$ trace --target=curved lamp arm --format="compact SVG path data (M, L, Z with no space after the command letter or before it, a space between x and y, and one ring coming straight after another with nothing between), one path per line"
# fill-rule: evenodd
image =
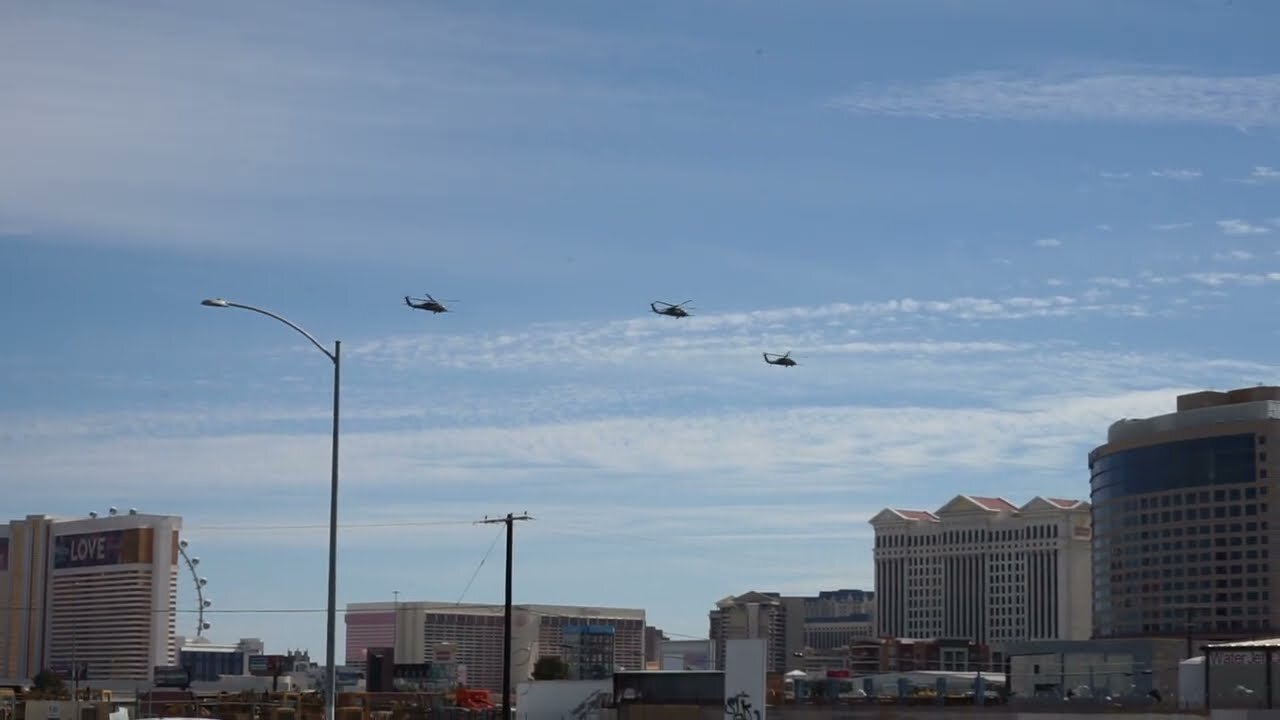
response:
M333 351L328 350L306 331L285 318L267 310L218 298L203 300L201 305L211 307L233 307L252 311L270 317L287 325L305 337L332 361L333 367L333 415L329 523L328 580L326 619L326 657L324 685L324 720L336 720L336 627L337 541L339 485L339 445L340 363L341 341L335 339Z
M329 358L333 362L338 362L335 354L326 348L311 335L297 325L282 316L261 308L229 301L219 298L202 300L202 305L212 307L231 307L244 309L262 314L275 319L287 325L308 339L312 344Z

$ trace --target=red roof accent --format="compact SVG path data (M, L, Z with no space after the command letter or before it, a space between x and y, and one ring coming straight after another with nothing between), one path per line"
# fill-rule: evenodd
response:
M910 520L927 521L937 521L937 517L932 512L919 510L894 509L895 512Z
M1002 498L996 497L991 497L969 496L969 498L987 510L998 512L1001 511L1017 511L1018 508L1008 501Z

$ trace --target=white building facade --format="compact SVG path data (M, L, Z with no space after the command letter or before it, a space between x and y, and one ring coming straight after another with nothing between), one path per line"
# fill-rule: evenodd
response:
M839 617L806 619L804 623L804 646L806 650L824 651L850 647L856 642L872 639L875 635L874 615L867 613Z
M886 508L869 521L875 529L876 634L882 636L905 638L961 638L993 646L1025 640L1089 639L1092 621L1090 505L1085 501L1037 497L1019 507L1002 498L959 495L935 512Z
M89 682L107 680L150 680L154 667L171 665L175 662L180 517L132 514L54 522L48 549L47 615L45 619L46 655L50 667L81 665Z
M502 683L502 654L504 627L502 604L460 604L452 602L413 602L397 602L391 605L394 616L394 661L398 663L417 663L432 660L437 647L449 646L461 677L471 687L500 691ZM644 668L645 610L639 609L531 604L518 604L512 610L512 651L511 672L513 685L530 679L534 665L541 656L556 655L568 661L573 658L566 636L579 626L608 626L614 629L613 655L614 669L639 670ZM348 604L348 612L363 610L362 604ZM385 604L379 603L368 609L378 613Z

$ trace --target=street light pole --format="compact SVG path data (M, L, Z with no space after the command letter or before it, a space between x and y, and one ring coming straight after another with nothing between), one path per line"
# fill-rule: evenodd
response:
M305 337L318 349L330 359L333 365L333 396L331 474L329 521L328 577L326 621L326 669L324 685L325 720L335 720L336 710L336 668L335 664L336 610L337 511L339 482L339 435L341 340L335 340L333 350L329 350L303 329L280 315L257 307L215 298L203 300L201 304L208 307L244 309L268 316L290 327Z

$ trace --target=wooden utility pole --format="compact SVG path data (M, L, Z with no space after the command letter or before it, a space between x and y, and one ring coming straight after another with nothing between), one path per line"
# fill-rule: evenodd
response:
M518 515L508 513L505 517L484 519L478 524L492 524L503 523L506 527L505 589L504 610L503 669L502 702L503 720L513 720L511 704L512 619L513 540L514 525L515 521L528 521L534 519L526 513Z

